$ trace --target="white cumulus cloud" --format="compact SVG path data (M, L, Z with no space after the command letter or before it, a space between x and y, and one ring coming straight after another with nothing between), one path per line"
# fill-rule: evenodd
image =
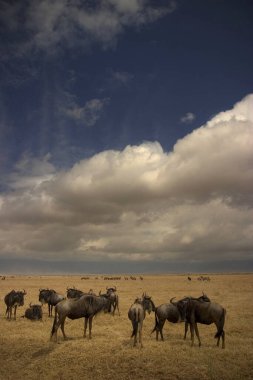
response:
M191 260L195 261L252 259L253 235L252 209L253 205L252 187L253 183L253 122L252 117L253 95L249 95L229 110L220 113L207 123L177 142L172 152L165 152L159 142L146 142L136 146L127 146L122 151L114 150L101 152L88 159L82 160L68 170L57 171L49 162L50 156L44 157L39 165L38 159L30 158L33 169L29 174L24 156L14 172L11 176L11 191L3 193L0 199L0 251L3 256L69 260L97 260L101 259L116 260ZM39 174L40 181L35 175L37 170Z

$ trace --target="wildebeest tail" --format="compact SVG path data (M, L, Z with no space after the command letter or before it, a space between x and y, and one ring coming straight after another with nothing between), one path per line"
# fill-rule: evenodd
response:
M214 337L214 338L218 338L222 336L223 332L223 329L225 321L226 310L224 308L221 316L221 317L219 321L219 325L218 330Z
M53 324L51 332L51 339L54 334L56 330L55 326L56 328L57 318L57 313L55 309L55 315Z
M157 315L157 311L155 308L155 325L152 331L151 330L151 335L154 331L158 330L159 322Z
M132 322L133 326L133 331L131 337L132 337L136 335L137 335L138 329L139 316L139 312L138 310L134 310L134 318Z

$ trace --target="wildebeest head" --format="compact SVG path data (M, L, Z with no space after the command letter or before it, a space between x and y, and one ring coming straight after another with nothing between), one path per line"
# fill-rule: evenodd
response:
M48 303L48 301L51 295L52 291L53 290L45 289L40 289L39 292L39 302L41 302L43 304Z
M106 287L106 290L108 294L114 292L118 291L117 290L115 285L114 287L109 287L111 288Z
M151 298L151 297L145 294L143 294L142 299L142 305L143 303L144 310L148 311L149 315L152 311L155 311L155 307L154 303Z

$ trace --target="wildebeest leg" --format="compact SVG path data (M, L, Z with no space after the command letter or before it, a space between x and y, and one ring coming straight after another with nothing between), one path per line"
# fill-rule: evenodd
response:
M193 323L190 323L190 327L191 337L191 346L195 345L194 344L194 327Z
M189 324L186 322L185 323L185 327L184 340L186 340L186 337L188 329Z
M14 308L14 320L16 320L16 315L17 305L15 305Z
M55 313L54 321L53 324L51 332L51 339L52 341L54 336L54 340L57 341L57 331L61 323L59 317L58 318L57 313Z
M84 338L86 338L86 334L88 322L88 318L85 317L84 320Z
M92 316L90 317L89 318L89 339L91 339L92 338L91 334L92 328L92 324L93 316Z
M223 329L222 336L222 347L224 350L225 346L225 332Z
M139 341L141 348L143 347L142 340L142 327L143 323L141 322L139 322Z
M61 329L64 339L67 339L67 337L64 330L64 326L66 317L64 317L61 322L60 325L61 325Z
M119 316L120 316L119 305L119 301L117 301L117 308Z
M137 343L137 337L139 324L137 323L139 322L133 321L132 320L133 332L132 336L134 336L134 341L133 346L135 347Z
M6 318L9 319L10 319L10 309L7 305L6 312L6 316L7 314Z
M159 320L158 329L156 331L156 340L158 340L158 336L160 331L161 340L164 341L163 333L162 329L163 331L163 325L164 327L165 320Z
M50 305L48 303L48 315L50 318Z
M199 343L199 346L200 348L201 344L198 328L197 323L195 323L194 326L196 335L198 339Z

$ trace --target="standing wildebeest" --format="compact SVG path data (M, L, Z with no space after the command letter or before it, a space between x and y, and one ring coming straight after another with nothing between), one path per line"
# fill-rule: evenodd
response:
M17 291L13 290L5 296L4 300L7 307L6 309L7 319L11 319L12 315L12 309L14 306L14 319L16 319L16 312L17 306L23 306L24 304L24 295L26 295L25 289L22 293L22 291Z
M134 337L134 344L132 345L136 346L137 342L137 336L139 332L139 342L141 346L142 347L143 347L142 342L142 328L144 319L145 319L146 312L147 310L150 315L151 311L155 311L155 306L153 302L150 297L145 294L143 294L142 298L137 298L130 308L128 312L128 317L131 321L132 322L133 330L131 337Z
M42 318L42 309L41 305L34 304L33 306L30 302L29 308L26 309L24 317L31 320L41 320Z
M194 299L191 297L186 297L181 300L175 303L172 298L169 303L162 304L156 308L155 313L155 324L154 328L151 333L152 334L156 330L156 340L158 340L159 334L160 332L161 340L164 340L163 333L163 327L166 320L172 323L186 322L186 316L187 306L189 299ZM196 299L204 302L208 302L211 300L203 293L203 295Z
M112 312L113 316L115 313L116 308L118 310L118 314L120 315L119 306L119 298L117 294L116 293L117 290L115 286L110 288L106 287L107 294L110 302L108 310L108 312Z
M199 342L199 346L201 346L201 343L199 334L197 324L198 323L209 325L215 323L217 328L217 332L214 337L217 338L217 346L219 346L220 338L222 336L222 348L225 348L225 334L224 327L226 310L220 305L216 303L212 302L205 302L195 299L189 299L187 305L186 316L185 333L184 338L185 340L188 328L188 324L190 324L191 337L192 347L194 343L194 329Z
M57 293L56 292L55 290L51 289L40 289L39 296L39 302L41 302L43 304L48 304L48 313L49 317L52 317L52 312L53 308L56 304L64 299L64 296Z
M106 296L83 295L78 299L66 299L58 303L55 308L55 316L51 332L51 340L54 336L57 341L57 331L60 325L64 339L67 339L64 330L64 325L66 317L67 317L73 320L85 317L84 332L84 337L86 337L86 333L88 322L89 324L89 338L91 338L92 322L93 317L98 313L103 310L108 309L109 298Z
M86 293L73 287L74 288L67 288L67 298L79 298L84 295L96 295L91 288L88 293Z
M82 292L84 291L79 290L74 287L72 288L67 288L67 298L79 298L86 293Z

